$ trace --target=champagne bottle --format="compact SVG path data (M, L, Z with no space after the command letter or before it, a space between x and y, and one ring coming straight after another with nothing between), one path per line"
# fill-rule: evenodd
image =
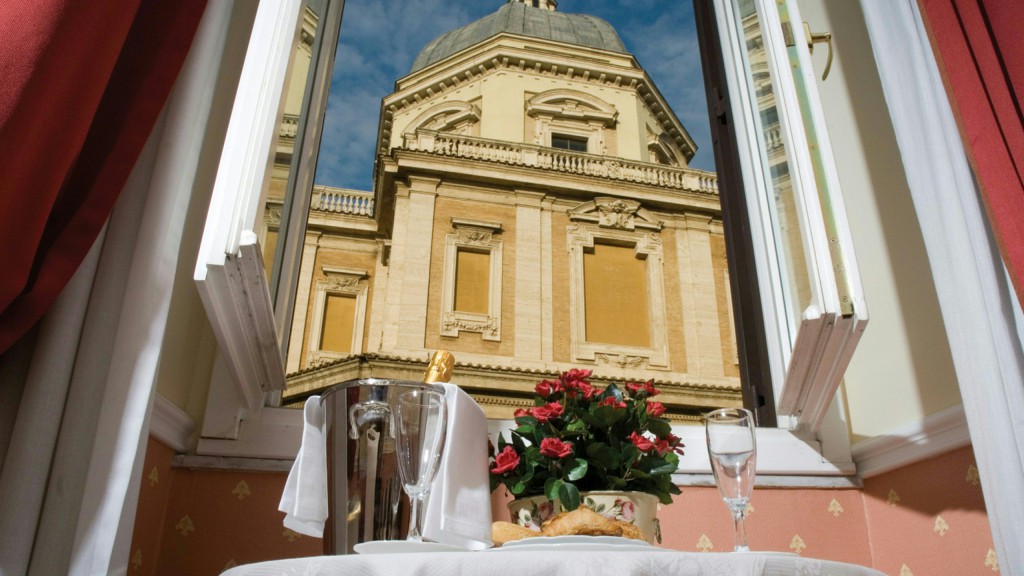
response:
M424 377L424 383L445 383L450 382L455 362L453 354L446 350L437 350L433 354L428 364Z

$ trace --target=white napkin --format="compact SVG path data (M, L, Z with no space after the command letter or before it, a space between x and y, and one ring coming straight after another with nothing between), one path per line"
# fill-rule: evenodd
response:
M444 453L438 473L428 498L422 531L424 538L446 544L477 550L491 547L491 499L489 490L486 417L481 407L465 392L455 384L444 383L448 415L448 434Z
M287 479L278 510L286 513L283 523L286 527L298 533L322 539L325 524L328 514L327 467L324 410L319 396L311 396L305 401L303 430L300 448Z

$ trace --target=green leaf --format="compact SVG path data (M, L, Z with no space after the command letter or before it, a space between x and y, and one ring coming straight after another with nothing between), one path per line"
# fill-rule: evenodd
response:
M621 390L614 384L609 384L598 398L600 401L608 397L614 397L617 402L623 402L623 394Z
M544 491L544 495L550 500L555 500L559 499L559 494L564 483L561 479L555 478L550 478L545 482Z
M609 484L609 488L614 489L621 489L625 488L627 483L625 479L615 476L608 476L607 479Z
M675 472L678 467L676 464L662 461L662 463L657 465L650 469L650 475L660 475L671 474Z
M575 465L568 469L566 477L569 481L575 481L584 477L587 471L588 467L587 461L576 457L575 461Z
M655 419L653 418L648 421L648 429L659 438L667 438L671 433L671 426L665 419Z
M588 445L586 449L587 456L600 467L611 470L618 468L621 461L621 456L618 452L608 445L604 443L596 442Z
M578 508L581 502L579 492L576 486L570 483L562 483L558 490L558 497L564 510L567 511L572 511Z
M564 429L568 432L576 432L586 430L587 426L586 422L582 420L574 420L568 424Z
M631 468L641 455L641 453L637 447L631 444L628 444L622 448L621 455L623 468Z
M526 487L526 482L520 480L511 486L510 490L513 494L518 495L522 494Z
M534 417L529 415L525 415L523 416L515 417L515 422L520 425L531 425L535 426L538 424L538 420Z
M535 429L535 425L522 425L515 429L515 432L521 435L525 435L532 434Z
M518 454L523 455L527 453L527 449L526 445L521 436L513 432L511 435L513 447Z

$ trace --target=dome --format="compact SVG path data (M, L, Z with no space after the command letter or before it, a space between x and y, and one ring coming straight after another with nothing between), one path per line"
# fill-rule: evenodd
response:
M612 26L606 21L590 15L565 13L532 7L520 2L511 2L502 6L499 10L472 23L439 36L424 47L412 65L411 72L417 71L502 32L521 35L622 53L627 53L624 45Z

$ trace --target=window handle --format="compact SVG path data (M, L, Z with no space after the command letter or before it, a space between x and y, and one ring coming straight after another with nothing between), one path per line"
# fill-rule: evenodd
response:
M809 24L804 21L803 26L805 34L805 38L808 45L809 51L813 54L814 48L814 44L821 43L827 43L828 47L828 53L826 65L822 78L822 82L826 79L830 71L833 58L833 53L832 36L831 32L825 32L817 33L811 32Z

